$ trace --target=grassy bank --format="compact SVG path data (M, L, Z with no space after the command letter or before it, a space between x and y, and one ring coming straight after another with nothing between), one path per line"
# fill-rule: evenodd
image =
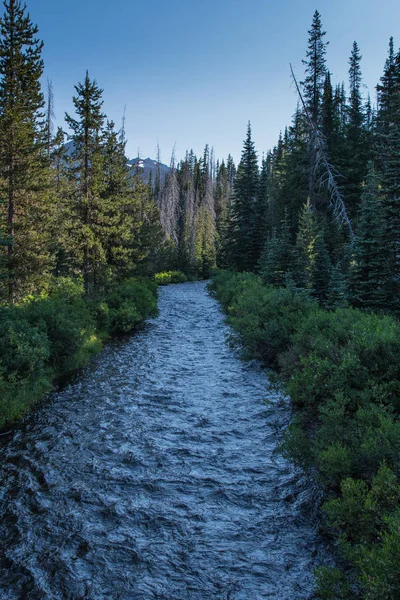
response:
M94 300L86 301L83 296L83 287L69 279L58 278L47 292L38 297L26 298L21 305L0 307L0 427L23 416L44 394L51 390L54 379L86 365L91 357L100 350L105 339L114 334L131 332L140 327L146 318L157 311L157 284L149 279L138 280L130 279L114 286L113 290Z
M327 600L358 598L373 600L392 600L400 598L400 420L400 325L395 319L350 308L326 312L306 295L289 289L267 286L255 275L220 272L213 279L211 288L228 314L228 320L249 354L278 371L296 409L296 417L286 436L285 451L291 458L305 467L316 466L326 493L322 508L326 530L336 539L340 554L349 568L343 572L337 569L320 569L317 574L318 597Z

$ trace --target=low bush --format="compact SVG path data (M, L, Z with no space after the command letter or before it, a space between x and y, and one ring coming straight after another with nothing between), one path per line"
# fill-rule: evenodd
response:
M241 340L252 356L257 358L271 366L276 366L281 354L288 350L293 335L300 320L305 319L307 315L314 313L317 308L317 304L305 294L295 294L287 289L264 285L259 277L249 274L234 274L227 272L219 272L213 279L210 288L220 300L228 314L228 320L234 330L239 333Z
M65 278L57 278L46 292L37 297L28 297L18 306L0 306L0 427L24 415L35 402L52 389L52 381L58 377L86 365L91 357L101 349L103 340L112 334L131 332L143 323L146 318L157 312L157 284L149 279L138 280L130 279L114 286L112 291L95 300L84 300L82 284Z
M170 271L166 272L162 272L155 274L154 278L156 283L161 286L176 283L183 283L187 281L187 278L185 274L179 271Z

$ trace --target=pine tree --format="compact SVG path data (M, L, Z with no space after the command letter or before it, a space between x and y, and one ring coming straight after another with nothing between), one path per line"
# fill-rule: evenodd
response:
M208 278L211 270L216 266L216 251L217 241L216 218L214 204L212 165L212 161L210 157L208 145L206 145L201 162L198 165L199 169L198 180L198 196L199 200L197 214L197 232L195 245L196 247L197 270L201 277Z
M324 237L315 212L308 199L300 215L299 222L299 228L296 241L298 268L298 272L296 278L301 287L308 289L321 305L325 305L328 299L331 266L328 252L324 241Z
M346 165L343 169L343 174L345 177L344 185L345 201L351 219L356 215L361 195L362 185L365 175L367 158L366 145L365 117L361 93L361 88L362 78L360 66L361 56L357 43L358 42L354 42L349 62L350 67L349 72L349 78L350 88L348 118L346 133Z
M400 52L395 56L393 52L393 40L391 39L389 49L389 56L386 62L384 74L378 87L377 143L379 163L381 176L383 195L383 202L386 213L386 243L387 257L390 273L388 284L390 291L390 307L396 311L400 311L400 176Z
M259 265L260 274L266 283L279 286L285 285L288 279L292 279L296 269L296 257L295 250L290 232L290 228L286 212L278 230L274 230L271 237L266 243Z
M150 192L144 176L143 169L137 167L132 178L132 186L133 200L132 207L133 225L135 234L132 238L132 254L135 267L135 273L148 276L152 275L162 267L163 253L163 240L164 236L160 220L160 214L159 209L154 200L153 194Z
M313 276L315 268L316 250L316 242L319 235L319 228L316 218L315 211L311 206L309 197L307 201L304 205L299 218L299 227L296 242L296 248L298 252L298 261L299 267L298 278L302 286L309 290L313 290Z
M340 264L332 266L327 300L325 304L326 308L333 310L337 308L343 308L348 306L348 280Z
M304 60L306 76L303 83L304 89L304 95L310 115L315 124L319 124L320 118L321 101L326 74L326 47L328 43L323 41L326 32L322 30L321 18L317 9L314 14L310 31L309 29L308 49L306 55L306 60Z
M329 155L332 159L335 127L335 111L333 91L330 74L328 70L325 77L322 101L322 132L326 141L326 147Z
M52 243L53 241L52 253L55 258L54 274L57 276L65 276L72 272L72 257L68 250L68 224L71 220L70 207L70 199L72 195L73 184L72 184L69 176L68 161L68 149L65 143L65 134L60 126L51 142L50 153L50 185L55 196L55 205L54 218L52 222Z
M185 159L180 166L179 173L180 200L179 243L178 252L180 266L185 273L192 274L196 273L195 242L196 202L195 196L194 173L196 161L193 151L187 153Z
M327 44L323 39L326 34L322 29L321 17L318 11L315 11L311 27L309 31L308 48L306 54L306 60L302 61L305 66L305 78L303 82L303 93L307 114L307 121L311 121L308 127L309 142L308 189L308 196L310 197L311 203L315 206L325 202L325 199L318 198L318 181L320 174L318 168L318 156L317 148L319 144L317 137L318 130L322 128L322 100L327 71L326 64L326 48Z
M49 253L48 222L50 214L51 197L48 188L48 168L43 141L44 116L42 112L44 101L40 81L43 71L43 61L41 57L43 43L37 38L38 30L32 23L24 5L18 0L6 0L4 13L0 21L0 172L2 194L5 199L5 221L6 237L9 241L7 248L8 300L13 301L24 293L40 288L51 268L51 259Z
M253 235L254 211L255 204L259 187L259 172L257 156L252 138L250 122L248 126L246 139L244 142L242 154L236 175L234 187L234 194L231 212L232 225L230 234L228 240L228 249L229 261L231 265L240 271L252 271L256 266L257 255L255 251Z
M266 240L268 202L270 178L270 161L265 157L263 157L262 162L259 180L259 184L254 206L252 232L255 259L257 266L260 260Z
M372 163L369 163L366 184L362 194L357 235L354 246L350 282L351 300L353 305L373 309L385 309L390 301L388 286L390 275L387 257L386 222L384 207L382 200L380 183Z
M71 204L70 240L71 244L71 250L80 264L83 275L85 295L88 296L98 279L103 277L99 272L106 262L106 256L105 249L96 233L96 226L101 218L102 207L101 196L103 189L101 138L105 116L101 111L103 103L102 96L103 91L97 85L95 80L91 81L87 72L83 83L78 83L75 87L77 94L73 98L77 119L66 114L65 119L73 133L71 137L74 144L69 172L71 179L75 186Z
M102 144L104 184L101 193L102 208L98 216L98 221L94 227L96 237L100 240L105 253L105 260L111 269L110 273L115 277L128 276L134 269L134 260L132 247L134 238L138 235L139 228L134 216L137 209L137 204L132 190L131 177L127 163L125 152L125 139L121 137L115 129L115 123L108 121L105 129Z

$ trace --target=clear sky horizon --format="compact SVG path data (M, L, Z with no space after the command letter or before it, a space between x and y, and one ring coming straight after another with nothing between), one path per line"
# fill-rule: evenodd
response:
M268 0L178 0L142 2L138 0L115 0L111 3L105 0L26 0L32 21L39 26L40 38L44 40L45 77L52 79L55 99L56 124L65 127L64 112L73 113L72 97L75 83L83 80L86 69L104 91L104 112L119 125L126 105L127 155L155 158L156 144L160 144L163 162L168 163L174 143L178 159L190 148L200 155L206 143L214 147L216 156L221 159L231 153L238 162L248 121L252 124L253 136L259 156L275 145L280 131L290 123L297 101L289 70L290 61L301 80L309 30L315 9L319 10L328 42L327 64L335 82L347 81L348 61L353 41L357 40L363 57L362 68L365 90L375 101L375 87L382 73L390 36L394 36L395 48L400 46L400 1L383 0L379 6L374 0L301 0L272 1Z

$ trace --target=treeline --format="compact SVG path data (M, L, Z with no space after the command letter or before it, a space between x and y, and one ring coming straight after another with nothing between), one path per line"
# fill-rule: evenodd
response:
M225 161L215 160L214 154L207 144L200 159L191 151L186 153L185 159L176 164L174 154L171 159L170 170L163 182L158 167L154 183L154 198L159 210L165 241L164 260L169 268L182 270L189 276L207 278L212 270L222 259L232 200L236 168L231 156Z
M220 265L242 271L259 272L267 283L282 285L288 282L300 289L306 289L325 307L352 305L366 308L398 311L400 307L400 265L398 248L400 241L400 52L395 53L393 39L389 42L389 52L377 90L377 107L362 95L361 53L355 41L349 59L349 81L347 91L344 82L333 86L326 60L327 44L319 13L315 12L310 30L303 82L299 83L299 102L291 124L280 137L275 148L264 157L260 168L249 126L234 184L234 191Z
M35 295L46 290L55 276L82 278L86 297L100 295L112 282L134 275L150 274L157 270L163 246L163 236L157 207L152 199L152 192L139 170L134 175L127 165L124 130L117 131L114 123L108 120L102 110L103 92L87 72L82 83L76 85L73 101L76 114L64 116L70 132L68 139L61 127L54 132L53 121L54 108L52 86L49 82L46 101L41 87L44 65L41 55L43 44L37 37L38 29L32 24L25 6L18 0L4 2L4 13L0 23L0 160L1 217L0 225L2 253L1 262L0 297L14 305L28 295Z

